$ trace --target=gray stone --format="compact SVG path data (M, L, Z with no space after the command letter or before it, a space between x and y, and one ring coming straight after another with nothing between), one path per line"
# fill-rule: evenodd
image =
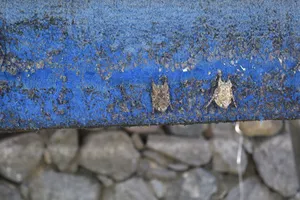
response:
M145 150L143 153L143 155L144 157L149 159L153 161L162 166L168 166L172 161L173 160L169 159L163 155L157 152L150 150Z
M125 130L131 133L144 134L162 134L164 133L160 126L153 125L151 126L137 126L129 127L125 127Z
M238 176L232 174L228 174L215 172L213 170L212 174L216 177L217 183L217 187L218 189L216 193L215 192L211 199L212 200L224 200L225 198L225 197L232 188L237 187L235 186L239 183L239 179Z
M273 137L255 146L253 154L254 160L256 164L259 173L266 185L273 189L285 197L289 197L295 195L299 186L297 179L293 153L291 142L289 134L282 134Z
M243 140L243 146L247 153L248 152L250 154L254 153L253 152L254 145L255 141L253 140L254 138L245 137L244 135Z
M89 132L100 133L105 131L105 128L87 128L82 130L85 132Z
M236 134L234 128L234 124L232 123L218 123L216 124L211 124L211 126L214 137L221 137L226 138L230 137L231 138L235 136Z
M38 135L42 138L43 142L46 144L48 143L51 137L54 133L56 131L60 129L42 129L38 131Z
M74 175L71 174L57 173L53 171L43 171L27 183L24 183L22 187L24 191L28 191L24 195L31 200L99 200L100 196L101 188L100 184L97 181L84 176Z
M156 197L160 199L164 197L166 192L166 185L162 182L156 179L154 179L150 181L150 184L153 190Z
M254 136L271 136L277 134L282 130L283 126L283 122L278 120L279 121L273 120L267 120L265 121L254 121L244 122L240 122L239 127L243 134L244 135L251 137Z
M20 194L16 187L6 182L2 181L0 181L0 199L3 200L20 200L22 199Z
M238 174L237 154L239 145L238 142L232 139L224 138L214 138L213 141L213 168L215 171L232 173L237 174ZM248 161L247 156L243 149L242 148L241 161L241 172L244 173L246 169Z
M255 177L252 177L242 182L243 192L243 200L281 200L283 199L280 195L273 192L272 192ZM232 189L229 193L226 198L226 200L240 200L240 189L238 184L237 186Z
M132 136L132 140L134 145L136 149L140 150L144 149L144 144L141 139L139 134L133 134Z
M114 183L114 181L108 177L101 175L97 175L97 177L100 181L105 187L109 187L113 185Z
M208 125L204 124L196 124L194 125L177 125L169 126L168 128L171 133L175 135L181 136L192 137L202 137L203 132L208 128Z
M77 167L77 163L73 164L72 161L74 162L74 159L77 153L78 149L78 133L76 129L59 129L52 135L48 144L47 149L50 155L51 159L52 162L57 166L60 171L73 171L72 166L76 172Z
M104 191L103 200L156 200L156 198L152 192L151 191L151 190L143 180L139 178L134 178L118 184L113 187L107 188Z
M153 179L168 180L172 180L176 178L177 176L176 172L169 170L160 166L156 163L152 161L145 159L141 159L138 166L138 175L143 177L147 179Z
M188 165L181 163L171 163L173 164L169 164L168 167L169 168L172 170L182 172L180 171L185 171L190 167Z
M111 131L100 134L92 134L87 137L81 150L80 157L80 165L94 172L104 175L106 175L118 181L123 180L127 178L136 171L137 165L140 155L134 147L130 138L124 133L120 131Z
M216 178L211 174L205 170L200 168L199 168L184 173L180 179L169 185L166 195L165 200L210 200L213 194L217 191L217 187Z
M294 196L289 199L290 200L300 200L300 192L299 192Z
M4 139L5 140L0 141L0 173L7 178L13 181L18 182L22 182L24 178L26 178L38 165L41 161L44 149L44 144L40 136L34 133L27 133L13 137Z
M209 162L212 154L208 142L203 139L187 138L183 138L171 136L155 135L150 135L148 139L147 146L149 148L162 153L173 158L190 165L197 166L203 165Z

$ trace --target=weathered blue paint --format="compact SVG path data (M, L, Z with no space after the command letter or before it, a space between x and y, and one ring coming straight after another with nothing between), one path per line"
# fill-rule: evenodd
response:
M2 64L0 51L0 129L32 129L56 127L80 127L153 124L212 122L246 120L281 119L293 119L300 118L300 65L298 65L300 53L300 4L296 1L272 0L226 0L222 1L202 0L173 0L151 1L126 0L86 1L72 0L66 1L0 0L0 44L4 53L4 60ZM218 108L214 102L206 111L204 107L211 97L216 84L217 69L222 70L224 81L229 76L234 85L233 91L237 102L237 109L232 105L227 109ZM164 113L152 113L151 96L151 81L159 82L162 76L168 77L173 110L169 109Z

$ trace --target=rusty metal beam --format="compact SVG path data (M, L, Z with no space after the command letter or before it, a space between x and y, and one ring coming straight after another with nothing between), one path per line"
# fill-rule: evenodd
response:
M83 127L124 125L218 122L227 121L277 119L300 119L300 65L298 65L300 48L300 5L298 1L268 0L239 1L235 0L214 1L204 0L174 0L152 1L129 0L81 1L77 0L61 1L28 0L24 1L12 0L0 0L0 129L34 129L56 127ZM219 107L213 102L206 110L205 106L209 102L217 85L216 81L218 70L222 71L222 80L230 79L233 85L233 92L237 107L232 104L226 109ZM170 106L166 112L152 112L151 89L152 80L158 85L163 77L167 77L170 90Z

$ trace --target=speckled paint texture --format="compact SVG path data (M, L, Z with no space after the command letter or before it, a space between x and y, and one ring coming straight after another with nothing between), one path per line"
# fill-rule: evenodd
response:
M300 65L298 64L300 56L300 3L296 1L272 0L224 0L220 1L208 0L164 0L160 1L152 0L106 0L102 1L92 0L87 1L75 0L62 1L22 0L0 0L0 129L34 129L56 127L82 127L127 125L188 123L275 119L293 119L300 118ZM229 77L233 85L233 91L237 105L237 109L232 104L225 110L213 103L205 110L205 106L212 96L217 84L216 80L218 71L222 70L222 78L225 82ZM151 86L152 80L158 84L163 76L167 77L170 90L170 96L172 108L163 113L159 112L152 113L151 94Z

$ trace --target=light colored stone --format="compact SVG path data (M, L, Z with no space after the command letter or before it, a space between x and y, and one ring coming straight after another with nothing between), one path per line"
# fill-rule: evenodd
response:
M103 200L157 200L150 188L142 179L138 178L133 178L121 183L117 184L113 187L107 188L104 191Z
M137 165L140 155L134 147L130 138L124 133L120 131L110 131L100 134L92 134L87 137L81 150L80 157L80 165L94 172L104 175L106 175L118 181L123 180L127 178L136 171Z
M13 181L17 182L21 182L37 167L41 160L43 155L44 148L44 144L40 136L34 133L26 133L24 134L5 139L0 141L0 173L7 178Z
M240 122L240 129L244 135L251 137L256 136L271 136L276 134L280 132L280 129L281 131L283 127L283 123L282 121L272 120L268 120L264 121L256 121Z
M138 175L143 177L147 179L152 179L167 180L171 180L176 179L177 175L176 172L169 170L160 166L156 163L150 160L146 159L141 159L138 166Z
M150 181L150 185L151 185L153 190L156 197L160 199L163 198L166 192L166 185L162 182L156 179L154 179Z
M134 145L136 149L140 150L144 149L144 145L141 139L139 134L133 134L132 136L132 140Z
M87 128L82 130L85 132L90 132L93 133L91 132L96 133L100 133L105 131L105 128Z
M154 135L149 135L147 145L147 147L154 150L185 163L190 165L197 166L203 165L209 162L212 154L208 142L203 139L188 138L176 137L172 136Z
M113 185L114 183L114 181L108 177L101 175L97 175L97 177L100 181L105 187L109 187Z
M243 189L243 200L283 200L283 199L280 195L273 192L272 192L255 177L250 177L252 178L249 178L242 183ZM241 199L240 194L240 189L238 184L237 186L232 189L229 193L226 198L226 200L239 200Z
M125 127L125 130L131 133L144 134L162 134L164 133L160 126L153 125L151 126L139 126Z
M223 138L231 138L236 136L236 134L234 128L234 124L232 123L219 123L215 124L211 124L211 126L213 134L214 137Z
M188 165L181 163L172 163L168 165L168 168L172 169L170 170L179 171L185 171L190 167Z
M168 127L170 133L178 136L193 137L202 137L203 132L208 128L208 125L206 124L195 124L193 125L173 125Z
M14 186L4 181L0 181L0 199L3 200L22 200L21 196L17 188Z
M238 176L237 176L233 174L229 174L214 172L215 171L211 172L216 178L217 186L218 189L216 193L215 192L211 199L212 200L224 200L226 196L230 190L238 185L239 181Z
M58 173L53 171L47 171L43 171L32 179L22 185L22 190L27 192L24 195L31 200L92 200L99 200L101 193L101 188L100 184L98 184L96 180L90 179L84 176L75 175L71 174Z
M190 171L183 173L181 178L178 180L169 185L166 195L165 200L210 200L213 194L217 191L217 187L216 178L211 174L205 170L200 168L196 169L194 169Z
M300 200L300 192L299 192L294 196L289 199L290 200Z
M157 152L150 150L145 150L143 153L143 155L144 157L149 159L153 161L162 166L168 166L172 161L172 160Z
M254 145L255 141L253 140L254 138L247 137L243 136L243 147L247 153L248 152L250 154L254 153L253 152Z
M213 141L213 170L221 172L224 172L238 174L237 154L239 145L238 142L232 139L226 138L214 138ZM248 161L247 156L243 149L242 148L241 161L241 169L242 173L244 173L246 169Z
M289 134L283 134L272 137L254 147L253 157L256 164L257 169L265 184L285 197L290 197L296 194L299 187L296 172L295 165L293 153L291 142Z
M47 149L51 157L51 161L57 166L60 171L72 171L71 165L76 171L77 167L77 162L76 164L72 164L77 153L78 149L78 131L75 129L59 129L52 135L49 142L47 146Z
M47 144L50 138L54 133L56 131L60 129L42 129L38 131L37 134L42 138L44 143Z

